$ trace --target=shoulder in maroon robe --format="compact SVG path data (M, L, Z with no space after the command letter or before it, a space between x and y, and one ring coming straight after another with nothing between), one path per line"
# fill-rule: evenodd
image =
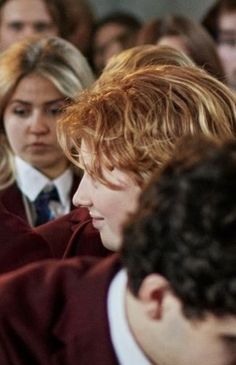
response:
M108 322L107 309L107 293L111 280L120 267L119 259L117 254L97 262L95 258L80 259L76 258L62 261L48 260L43 263L33 264L12 273L0 276L0 353L1 365L24 365L28 364L47 365L118 365L111 341Z
M43 239L38 233L33 231L31 227L22 219L6 210L0 202L0 273L13 270L26 264L52 257L52 252L46 240Z
M68 214L46 224L36 227L35 226L35 231L41 235L48 243L53 253L53 257L59 258L63 257L65 258L77 256L98 256L103 257L108 255L112 252L103 247L101 241L99 232L93 227L87 208L77 208Z

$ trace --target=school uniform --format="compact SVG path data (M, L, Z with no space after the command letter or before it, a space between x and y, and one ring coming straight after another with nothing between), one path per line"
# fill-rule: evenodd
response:
M26 223L27 220L25 206L23 201L26 197L29 201L34 199L37 194L37 191L41 189L46 180L46 178L36 171L29 165L17 157L16 164L19 170L17 183L20 184L23 190L23 195L17 184L13 184L3 191L0 192L0 201L8 211L0 209L0 218L2 210L0 244L4 246L4 250L0 250L0 263L4 262L0 268L0 272L4 272L12 270L28 263L47 258L58 258L87 255L103 257L111 253L102 246L98 231L93 228L90 218L86 209L76 209L71 213L50 222L31 229ZM70 191L72 196L78 186L79 178L74 176L73 181L69 179L68 170L62 176L54 180L55 184L58 188L59 192L64 191L66 197L69 193L69 189L60 188L60 182L74 182ZM65 212L70 209L64 197L63 205L66 209ZM13 223L11 228L7 222L8 218ZM25 219L17 219L14 214ZM13 213L10 219L10 213ZM27 234L21 233L27 231Z
M80 178L72 172L71 168L68 168L65 172L55 179L51 180L45 176L39 171L17 156L15 158L16 178L16 182L0 192L0 200L9 211L19 216L28 222L31 226L35 226L37 219L37 214L35 208L35 202L40 193L44 188L52 186L56 188L59 198L53 207L53 218L64 215L73 209L72 198L79 184Z
M86 208L76 208L68 214L46 224L35 227L35 231L38 233L47 241L50 248L53 253L53 257L60 258L67 258L77 256L87 256L85 255L103 257L111 254L111 252L104 247L101 241L99 232L93 227L91 218Z
M98 231L93 228L91 224L91 220L86 209L82 209L74 210L73 213L67 214L73 219L67 219L67 215L50 223L34 228L30 227L27 222L18 216L6 210L4 206L0 203L0 273L14 270L27 264L49 258L56 258L60 259L64 257L81 256L85 255L103 257L109 255L110 251L106 250L102 245Z
M118 255L114 255L99 262L90 258L80 260L72 259L58 262L49 260L41 264L31 265L15 272L11 275L0 277L0 353L1 365L23 365L30 363L40 365L76 365L129 365L133 364L146 365L151 365L137 345L129 328L125 323L124 296L126 285L126 277L124 272L120 271L121 267ZM123 350L117 346L117 339L122 338L128 342ZM122 325L116 322L116 305L119 301L118 312ZM113 335L115 331L122 331L117 337Z
M37 233L32 230L28 223L19 217L7 211L1 203L0 204L0 273L2 273L16 269L29 263L53 257L53 254L47 242Z

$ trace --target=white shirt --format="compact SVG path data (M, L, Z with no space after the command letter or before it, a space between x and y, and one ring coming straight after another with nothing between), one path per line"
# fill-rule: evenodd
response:
M73 174L71 169L69 168L62 174L54 180L51 180L44 175L39 171L23 160L19 157L15 155L16 176L16 180L19 187L23 194L28 198L30 202L34 202L34 201L42 190L47 186L54 185L57 189L59 195L60 201L60 213L65 214L70 211L71 199L70 194L73 182Z
M108 293L108 318L112 342L114 348L120 365L150 365L149 361L136 342L129 328L125 311L125 294L127 286L127 275L125 270L120 270L116 275L112 281Z

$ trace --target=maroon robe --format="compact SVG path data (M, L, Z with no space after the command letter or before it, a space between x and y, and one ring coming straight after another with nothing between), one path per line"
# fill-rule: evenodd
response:
M105 249L101 242L99 233L92 225L91 219L86 208L78 208L67 214L55 220L39 226L33 229L38 233L47 241L49 245L54 257L59 258L64 257L64 258L89 255L94 256L99 256L103 257L108 255L112 252L106 249Z
M27 224L21 193L15 184L0 192L0 219L1 223L0 228L0 273L16 269L26 264L48 258L56 258L60 259L64 257L81 256L89 255L102 257L107 256L110 252L103 247L98 231L93 228L87 209L75 209L70 213L64 216L46 224L33 228ZM74 186L74 190L77 188L78 182Z
M28 364L47 365L119 365L111 342L107 311L107 295L110 282L120 267L118 255L114 255L98 262L93 258L81 259L75 258L62 261L48 260L44 263L32 264L10 274L0 276L0 355L1 365L24 365Z
M28 223L19 217L7 211L0 202L0 273L16 269L28 263L52 257L52 252L46 240L37 233L32 230Z
M27 222L27 218L21 192L16 183L13 183L13 184L3 190L0 191L0 201L8 211L15 214L19 216ZM72 204L72 199L75 192L77 190L80 179L80 177L74 174L73 179L73 183L70 196L71 198L71 210L75 208Z

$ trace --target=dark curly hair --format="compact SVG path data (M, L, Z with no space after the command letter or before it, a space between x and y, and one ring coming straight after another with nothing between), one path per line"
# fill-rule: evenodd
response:
M124 266L127 268L130 288L136 295L143 279L151 273L158 273L164 276L169 282L172 290L182 302L184 314L188 317L200 317L209 311L219 316L226 314L236 314L236 158L236 142L229 142L221 146L213 142L200 139L194 140L185 141L176 153L176 158L168 163L159 174L155 176L140 198L140 205L137 213L133 215L124 230L124 239L121 253Z

